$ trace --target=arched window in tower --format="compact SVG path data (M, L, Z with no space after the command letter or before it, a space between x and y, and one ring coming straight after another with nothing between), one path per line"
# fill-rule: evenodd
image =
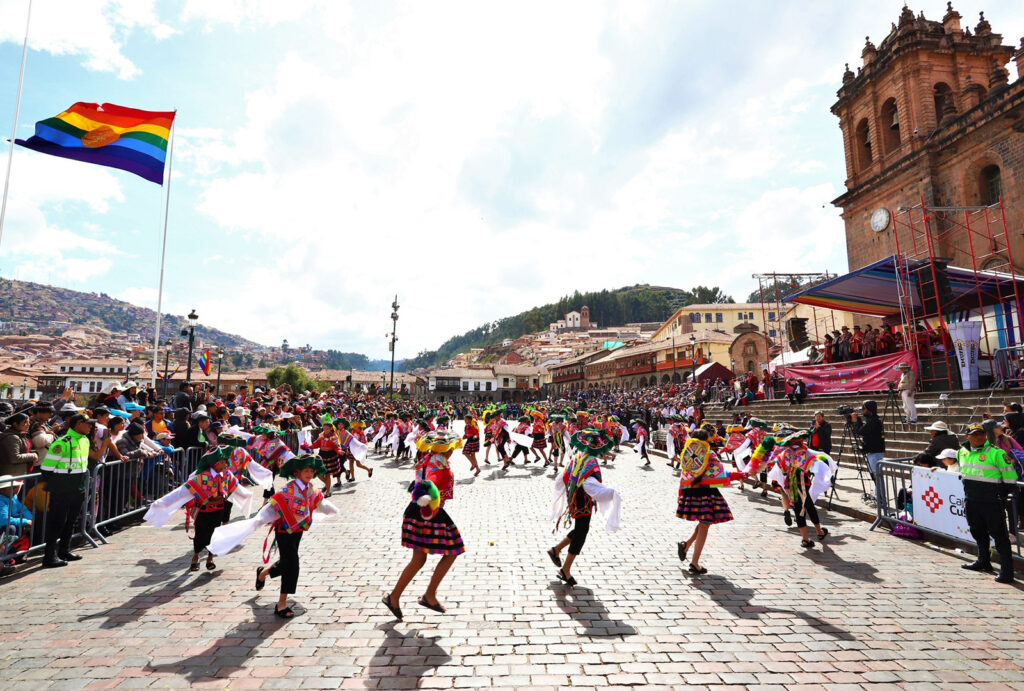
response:
M889 154L899 148L901 141L899 116L895 98L890 98L883 103L880 114L880 126L884 147L884 153Z
M998 165L989 165L981 170L979 176L979 193L981 204L988 206L998 204L1002 196L1002 190L1001 171Z
M936 122L939 123L947 116L952 115L956 115L956 109L951 88L945 82L940 82L934 85L933 95L936 118Z
M871 134L868 121L865 117L858 124L855 131L854 143L855 157L858 171L864 170L870 166L872 159L872 147Z

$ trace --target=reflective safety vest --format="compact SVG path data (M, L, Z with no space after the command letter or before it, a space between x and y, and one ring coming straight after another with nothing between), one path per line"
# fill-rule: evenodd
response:
M73 474L87 472L90 447L89 438L72 430L52 443L41 463L41 470L60 473Z
M1005 451L986 442L980 449L960 448L957 455L957 462L959 466L959 472L963 479L988 483L1015 483L1017 478L1011 462Z

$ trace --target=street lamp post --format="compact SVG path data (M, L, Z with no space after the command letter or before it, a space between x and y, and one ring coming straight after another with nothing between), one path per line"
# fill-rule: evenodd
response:
M21 399L22 401L26 400L27 384L27 377L25 377L22 384L21 391Z
M220 394L221 371L222 363L225 353L222 346L218 346L216 350L217 366L217 378L216 383L215 396Z
M691 377L693 381L692 383L696 384L695 366L696 364L696 344L697 340L695 336L691 334L689 340L691 348Z
M193 308L187 316L188 326L181 331L181 336L188 336L188 354L187 365L186 382L191 383L191 378L192 360L195 337L195 331L198 321L198 316Z
M165 368L163 384L163 397L166 401L167 395L167 391L169 376L169 359L173 346L173 342L169 337L164 345L165 355Z
M392 309L391 318L393 322L393 328L390 336L391 338L389 347L391 354L390 391L392 396L394 391L394 367L395 351L396 333L399 305L397 301L397 293L392 304Z
M127 360L126 362L127 366L124 381L123 383L127 383L131 377L130 372L133 359L130 352L127 356Z

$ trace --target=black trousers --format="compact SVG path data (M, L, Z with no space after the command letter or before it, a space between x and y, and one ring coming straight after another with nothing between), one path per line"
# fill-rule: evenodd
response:
M804 512L801 516L801 511L799 506L793 505L793 509L795 513L795 521L798 528L806 527L808 520L814 525L819 525L820 521L817 513L816 508L809 495L804 499Z
M591 519L591 515L582 516L576 517L573 529L567 535L570 541L568 548L568 553L574 555L579 555L585 543L589 531Z
M46 519L46 545L45 552L48 559L71 550L71 542L75 524L80 516L86 492L61 490L49 492L49 509Z
M518 444L517 444L511 456L510 461L514 460L521 452L525 461L528 458L529 448Z
M965 513L971 534L976 543L979 552L978 561L984 563L990 562L990 538L994 542L995 548L999 555L1002 568L1012 569L1012 561L1011 550L1007 528L1005 511L1002 503L997 501L979 501L967 499Z
M195 530L193 540L193 549L195 554L200 554L203 550L207 548L212 538L214 530L222 524L224 515L222 507L214 511L196 513Z
M278 561L273 564L268 575L273 578L281 577L281 585L280 592L286 594L294 594L296 591L300 568L298 549L303 532L289 533L277 531L275 539L279 554Z

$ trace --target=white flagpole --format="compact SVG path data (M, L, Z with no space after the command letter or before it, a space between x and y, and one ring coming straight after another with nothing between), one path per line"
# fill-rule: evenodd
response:
M155 391L158 365L161 320L162 314L162 298L168 222L173 158L173 149L175 117L169 133L165 206L161 255L158 294L158 300L153 348L151 386Z
M10 176L17 129L27 54L27 48L32 2L29 0L28 7L28 15L26 21L26 29L20 69L12 132L10 139L10 146L6 170L6 174L2 199L0 206L0 244L2 244L2 239L8 194Z

